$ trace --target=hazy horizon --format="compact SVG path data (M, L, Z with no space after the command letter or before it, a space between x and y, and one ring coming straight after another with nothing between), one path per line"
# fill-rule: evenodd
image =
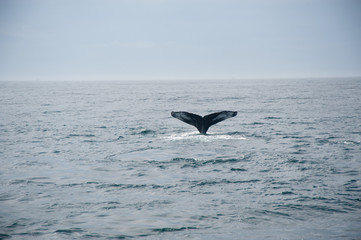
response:
M0 81L51 80L65 81L80 80L166 80L247 79L324 78L361 77L361 2L356 0L297 0L293 1L277 0L266 1L234 0L221 1L217 0L156 0L90 1L2 0L0 4Z
M281 77L259 78L256 77L252 78L177 78L179 79L171 78L153 78L143 79L139 78L129 79L13 79L9 80L5 79L0 79L0 82L119 82L163 82L202 82L209 81L207 82L227 81L231 82L238 81L242 82L253 81L290 81L305 80L316 81L331 80L329 81L336 80L361 80L361 76L336 76L328 77Z

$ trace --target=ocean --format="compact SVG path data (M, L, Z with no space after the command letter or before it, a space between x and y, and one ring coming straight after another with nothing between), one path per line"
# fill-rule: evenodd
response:
M166 81L0 82L0 239L218 239L361 239L361 79L310 79L202 81ZM237 111L238 115L212 126L206 135L200 135L196 128L171 117L171 111L186 111L203 115L225 110Z

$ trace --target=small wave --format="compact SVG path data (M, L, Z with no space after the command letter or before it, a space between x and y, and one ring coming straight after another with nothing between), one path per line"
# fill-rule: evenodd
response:
M28 180L22 179L16 179L11 181L10 180L10 184L21 184L28 183Z
M120 136L122 135L118 136L117 138L112 138L107 140L107 142L114 142L124 139L124 136Z
M281 137L284 139L299 139L312 138L310 136L306 136L292 135L288 135Z
M157 228L153 229L153 232L157 232L161 233L168 232L173 232L186 230L197 229L196 227L186 227L174 228L170 228L167 227L163 228Z
M329 213L346 213L348 212L342 209L338 209L334 208L324 205L305 205L304 207L305 209L309 209L322 212Z
M303 125L311 125L315 123L313 122L301 121L295 122L297 121L293 121L288 124L290 124L294 125L298 124Z
M6 234L0 233L0 239L12 238L11 237L11 236Z
M245 157L243 155L239 158L231 158L221 159L223 158L218 159L206 160L202 162L205 164L216 164L233 163L237 163L243 161L245 161Z
M258 210L255 212L261 215L274 216L280 216L289 217L291 216L287 213L282 212L278 211L262 210Z
M215 159L203 160L192 158L187 158L177 157L172 159L168 161L156 161L152 160L147 162L151 165L158 167L162 169L166 169L168 166L172 166L177 165L181 168L196 168L209 166L226 164L231 165L241 162L245 162L249 161L248 156L246 157L242 155L241 157L235 158L223 158ZM243 169L231 168L234 169L230 171L248 171Z
M50 114L57 113L61 113L61 111L44 111L43 114Z
M360 145L361 143L361 141L346 140L346 141L341 142L346 145Z
M184 163L181 168L186 168L188 167L195 168L203 166L211 165L233 163L237 163L243 161L247 161L247 159L246 157L242 155L241 157L237 158L224 158L205 160L199 160L192 158L173 158L171 162L175 163L179 162L183 162Z
M85 231L79 228L72 228L70 229L60 229L55 231L55 233L71 234L74 233L81 233Z
M96 188L101 189L115 188L116 189L163 189L171 188L173 186L166 185L148 184L120 184L114 183L112 184L98 184L96 187Z
M148 147L139 148L131 150L129 150L125 152L122 153L124 154L128 154L137 152L141 152L149 150L160 149L160 147L156 147L146 146Z
M70 134L65 138L80 137L95 137L95 135L91 134Z
M227 135L242 135L243 136L247 133L243 132L236 131L232 132L227 133Z
M295 194L291 191L284 191L280 194L285 195L290 195Z
M335 144L352 145L361 145L361 141L347 140L336 140L339 138L335 137L331 137L333 136L326 138L316 138L316 143L319 145L331 144L331 145Z
M263 118L266 120L282 119L281 117L277 117L270 116L268 117Z
M0 193L0 202L5 201L11 200L16 198L16 196L5 193Z
M139 132L135 132L131 135L155 135L156 133L156 131L149 129L144 129Z
M152 130L147 129L140 132L141 135L155 134L156 132Z
M328 139L320 138L316 138L316 142L318 145L322 145L331 143Z
M173 157L172 162L193 162L198 161L196 159L192 158L174 158Z
M233 180L221 179L223 180L215 181L195 181L191 182L192 184L191 188L193 187L206 186L211 185L228 184L240 184L249 183L253 183L261 181L262 180L257 179L245 180L239 180L231 181Z
M241 168L240 168L232 168L229 170L239 172L244 172L248 170Z
M262 125L266 123L258 122L254 122L249 125Z

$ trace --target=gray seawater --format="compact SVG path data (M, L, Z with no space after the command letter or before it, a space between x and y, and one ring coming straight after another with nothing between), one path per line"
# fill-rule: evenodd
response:
M0 82L0 239L249 239L361 239L361 79L311 80L228 81L173 82L169 81L137 82ZM237 116L211 127L207 136L199 135L195 128L169 116L172 110L188 111L204 115L221 110L239 111Z

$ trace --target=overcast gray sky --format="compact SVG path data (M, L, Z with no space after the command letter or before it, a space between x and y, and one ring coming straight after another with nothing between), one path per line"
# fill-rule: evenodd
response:
M361 0L355 0L0 0L0 80L74 80L191 79L320 77L361 76Z

